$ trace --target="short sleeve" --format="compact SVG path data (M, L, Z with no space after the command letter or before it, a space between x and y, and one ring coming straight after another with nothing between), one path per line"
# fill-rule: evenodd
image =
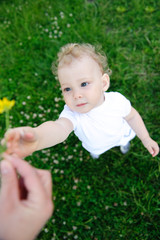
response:
M59 118L63 118L61 117L69 119L72 123L74 128L73 130L75 130L77 123L76 119L75 112L74 112L66 105L65 105L63 110L60 115Z
M119 113L123 118L127 116L130 113L131 109L131 104L129 100L124 96L121 93L115 92L114 91L113 96L112 94L114 104L113 105L115 104L115 107Z

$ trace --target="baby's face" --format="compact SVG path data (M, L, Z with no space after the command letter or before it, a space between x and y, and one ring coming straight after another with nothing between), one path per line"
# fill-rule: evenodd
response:
M107 74L103 75L98 64L95 60L88 56L83 56L82 58L74 59L70 64L66 64L58 69L58 74L59 80L64 98L66 105L72 110L81 113L86 113L98 106L102 104L104 100L104 91L108 90L109 84L109 78Z

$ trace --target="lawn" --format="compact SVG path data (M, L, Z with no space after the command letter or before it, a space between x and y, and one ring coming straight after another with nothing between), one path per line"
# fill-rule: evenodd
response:
M160 2L156 0L79 0L75 1L63 0L1 0L0 5L0 98L5 97L9 99L15 99L16 103L11 112L10 121L11 127L28 126L34 127L45 121L57 119L64 105L59 84L55 76L51 72L51 63L56 60L57 53L60 47L69 42L85 42L101 46L108 58L109 65L112 70L110 91L117 91L125 95L142 116L152 138L159 142L160 130L160 87L159 72L160 60L159 56L160 50L159 32L160 28ZM51 218L38 236L36 240L70 240L74 239L83 240L155 240L160 239L160 156L152 158L137 137L131 142L131 149L128 154L122 155L118 148L114 148L100 156L99 160L93 160L87 151L82 148L81 144L73 133L65 142L56 146L35 153L27 159L34 167L51 170L53 181L53 199L55 206L55 210ZM5 127L4 116L0 115L0 137L3 137Z

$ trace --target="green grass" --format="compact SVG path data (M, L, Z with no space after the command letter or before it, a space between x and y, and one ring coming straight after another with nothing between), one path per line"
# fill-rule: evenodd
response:
M159 126L160 118L160 84L159 80L160 48L159 31L160 27L159 2L155 0L111 0L79 0L75 1L63 0L36 0L32 1L14 0L2 1L0 3L0 98L5 97L16 100L16 104L11 113L11 126L36 126L47 120L55 120L63 108L63 101L58 83L50 70L52 61L56 60L56 55L60 47L69 42L87 42L101 45L107 55L110 67L112 71L110 91L118 91L128 97L134 106L141 114L151 135L155 140L159 142L160 130ZM121 155L118 148L112 149L104 154L97 160L93 160L83 148L77 138L72 133L66 142L49 149L37 152L27 159L37 168L51 169L53 180L53 197L55 205L54 214L36 239L41 240L60 240L64 239L95 240L155 240L160 239L160 230L159 226L160 220L160 156L152 158L137 138L132 141L131 150L126 156ZM0 115L0 137L4 135L4 116Z

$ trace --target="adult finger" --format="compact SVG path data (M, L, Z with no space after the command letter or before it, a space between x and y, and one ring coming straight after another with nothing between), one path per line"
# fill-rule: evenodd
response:
M14 155L8 156L10 155L5 155L7 160L12 162L13 166L17 169L17 171L21 176L23 178L26 189L28 193L28 199L26 200L30 200L32 203L36 203L42 200L43 202L43 197L44 199L46 193L44 188L41 182L40 178L37 173L34 167L33 167L27 162Z
M12 203L13 203L19 199L19 195L18 182L17 175L15 170L11 163L5 160L2 160L1 165L1 197L2 201L4 198L5 202L10 201L8 202L12 201Z
M52 194L52 182L51 173L47 170L36 169L37 173L39 176L43 185L47 195L48 195L49 198L51 198Z

